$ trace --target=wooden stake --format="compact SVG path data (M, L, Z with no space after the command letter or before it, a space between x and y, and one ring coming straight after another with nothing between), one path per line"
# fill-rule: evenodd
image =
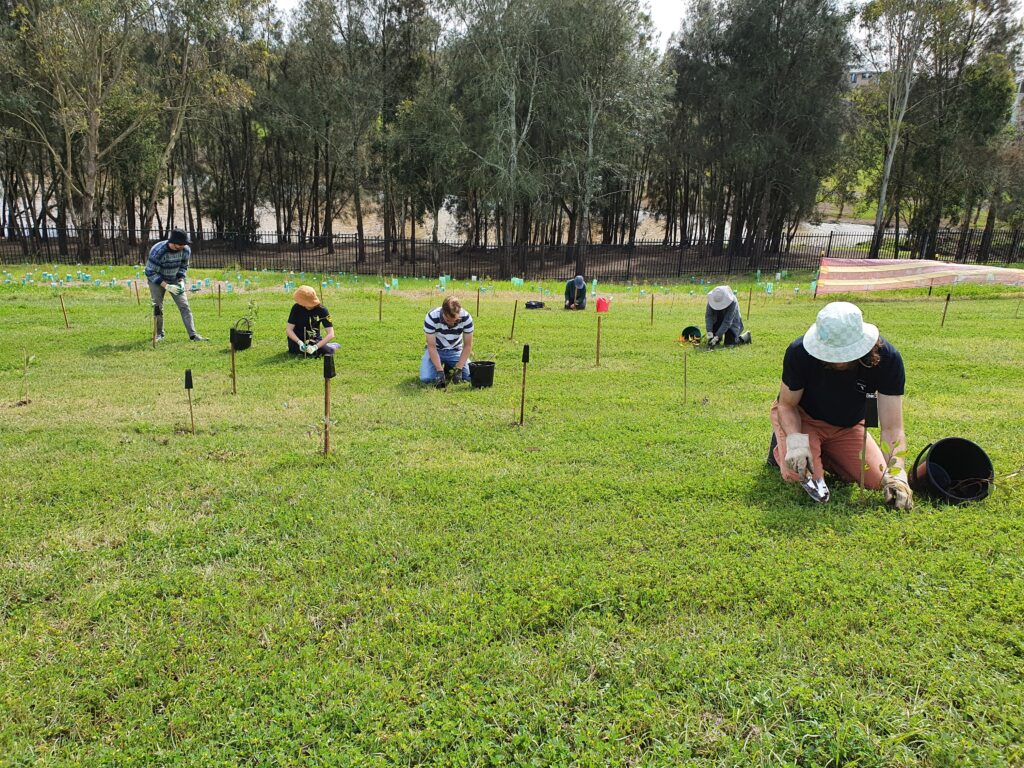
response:
M596 366L599 367L600 365L600 357L601 335L601 326L602 316L598 314L597 321L597 327L596 350Z
M1015 319L1019 317L1020 307L1021 309L1021 304L1023 300L1019 300L1018 303L1017 307L1015 311Z
M236 365L235 356L235 348L232 342L230 346L231 366L232 388L232 394L237 395Z
M222 283L218 282L217 293L218 313L218 317L222 316L221 315L222 304L221 303L222 299L221 294L221 284Z
M511 331L510 334L509 339L512 340L514 339L514 334L518 303L518 299L515 300Z
M139 294L138 280L133 281L135 294L137 301L137 305L141 305L140 292Z
M651 293L650 310L650 323L652 327L654 323L654 306L655 294Z
M748 304L747 309L746 320L748 323L750 319L751 309L752 295L754 289L753 284L750 288L748 296Z
M191 395L191 389L187 390L189 404L191 427L191 433L195 436L195 428L193 407Z
M928 297L931 297L934 283L934 279L933 277L930 281L928 292Z
M70 327L68 319L65 305L63 297L63 294L59 294L59 298L62 311L66 328L66 329L70 329Z
M525 406L526 372L530 354L529 345L524 345L522 360L523 367L522 376L521 403L519 425L523 426L524 422Z
M383 293L384 293L383 289L379 290L378 315L378 322L382 322L382 311Z
M330 378L324 378L324 456L328 455L330 451L330 406L331 402L330 397Z
M479 316L480 310L480 302L481 290L479 285L477 290L476 309L476 315Z
M945 302L944 307L940 328L944 326L945 321L947 312L951 297L951 292L948 292Z

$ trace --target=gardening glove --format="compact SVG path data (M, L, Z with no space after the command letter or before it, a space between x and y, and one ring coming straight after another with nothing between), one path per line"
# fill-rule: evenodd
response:
M886 473L883 477L882 484L883 495L886 504L899 510L911 510L913 506L913 498L905 470L901 470L895 474Z
M315 343L306 343L304 352L308 355L312 355L316 353L318 349Z
M442 369L441 371L436 371L434 380L434 384L436 388L446 388L447 382L445 373Z
M715 346L719 341L719 337L716 335L712 335L708 340L708 347L711 348Z
M809 443L809 435L801 433L791 433L786 436L786 450L785 463L787 467L802 478L812 473L813 463Z
M452 382L455 383L461 383L463 380L463 367L455 367L451 370Z

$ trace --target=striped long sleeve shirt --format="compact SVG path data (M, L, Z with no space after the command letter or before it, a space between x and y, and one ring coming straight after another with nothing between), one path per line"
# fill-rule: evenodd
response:
M164 240L156 243L150 250L145 269L147 280L156 286L162 281L173 284L185 279L189 265L191 250L188 245L178 251L171 250L168 246L168 241Z

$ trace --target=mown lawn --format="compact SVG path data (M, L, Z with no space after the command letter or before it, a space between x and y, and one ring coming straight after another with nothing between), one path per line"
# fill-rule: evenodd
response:
M152 350L149 309L122 288L72 288L65 292L71 330L65 330L54 290L20 285L0 286L0 765L431 766L1020 766L1024 762L1024 493L1018 476L1000 483L984 503L957 510L921 500L911 513L888 511L878 498L836 485L829 506L814 506L764 465L770 433L767 412L777 389L785 345L803 332L822 304L789 285L753 300L751 347L710 353L690 350L687 361L689 400L683 400L683 348L674 342L684 324L702 325L704 287L658 288L653 328L647 294L616 286L612 312L603 320L601 366L594 366L596 314L523 310L535 294L485 295L476 321L478 355L498 363L494 389L434 391L416 384L423 312L440 302L426 282L402 281L377 322L377 280L327 289L343 350L333 384L333 454L319 456L322 366L283 355L283 325L291 303L280 277L261 274L256 344L238 357L239 395L230 395L227 328L242 313L245 295L225 296L223 316L209 295L192 297L199 330L217 341L189 344L170 301L167 340ZM1024 317L1014 318L1018 297L986 288L961 288L940 331L943 294L859 299L869 319L904 352L909 383L905 402L912 456L931 440L958 434L984 445L1001 477L1024 465ZM525 428L517 426L522 342L531 343ZM189 434L183 369L192 368L197 435ZM19 407L23 350L32 349L29 403ZM475 289L454 288L475 315ZM520 298L514 341L509 340L513 299Z

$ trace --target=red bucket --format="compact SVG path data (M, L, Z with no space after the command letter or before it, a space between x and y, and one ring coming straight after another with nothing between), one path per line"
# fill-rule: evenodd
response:
M609 310L609 303L608 299L602 297L598 297L596 301L596 311L599 313L607 313Z

